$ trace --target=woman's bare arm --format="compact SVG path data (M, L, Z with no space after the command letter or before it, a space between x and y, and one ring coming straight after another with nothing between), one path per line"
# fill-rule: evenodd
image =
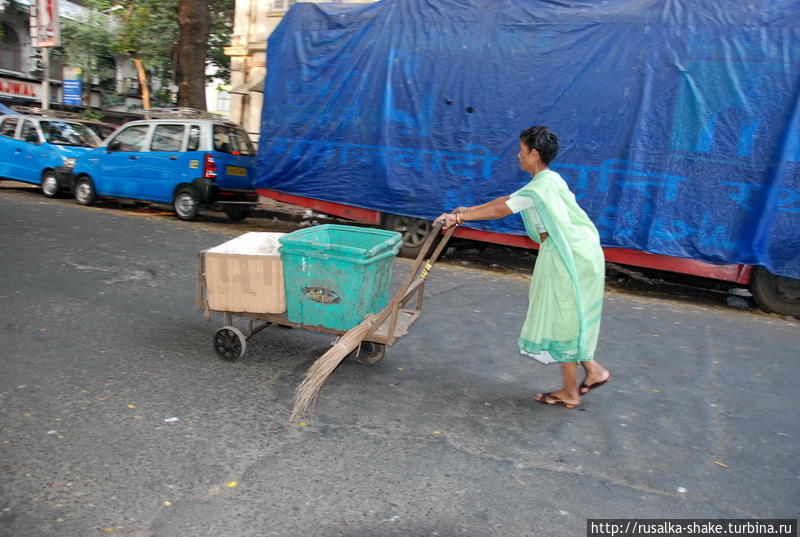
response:
M445 229L465 221L476 220L490 220L503 218L513 213L506 203L510 196L504 196L478 206L466 207L461 207L452 213L446 213L439 216L435 221L437 223L443 221Z

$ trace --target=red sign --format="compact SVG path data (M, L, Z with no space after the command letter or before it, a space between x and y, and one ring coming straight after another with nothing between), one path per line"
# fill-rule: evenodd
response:
M60 29L58 13L58 0L34 0L31 6L31 31L32 43L34 47L55 47L60 46Z
M0 78L0 94L36 99L39 97L40 84L18 81L10 79Z

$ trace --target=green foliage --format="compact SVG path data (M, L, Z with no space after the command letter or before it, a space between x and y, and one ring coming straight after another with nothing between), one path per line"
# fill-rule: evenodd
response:
M86 0L85 5L90 11L85 21L62 20L62 49L53 51L53 60L72 66L80 67L84 71L83 81L88 81L95 77L100 80L100 85L111 89L114 84L114 55L124 55L141 59L148 73L148 77L160 79L162 88L153 93L154 106L158 103L165 105L173 104L174 96L164 88L175 79L175 45L178 39L177 7L180 0ZM230 44L230 37L233 31L235 0L210 0L211 28L207 64L214 67L216 71L215 77L227 80L230 75L230 58L224 54L223 49ZM15 3L15 0L0 0L2 2Z
M116 5L123 7L114 12L119 22L119 32L111 48L118 53L140 58L149 69L158 68L169 78L173 70L173 50L178 34L178 27L176 13L178 0L124 0Z
M97 77L102 83L114 79L115 68L111 46L113 38L108 27L109 18L102 15L96 11L90 11L85 20L77 21L62 19L61 35L62 47L53 53L53 59L74 67L79 67L82 71L82 79L87 82Z
M81 119L89 121L101 121L103 117L101 113L87 108L81 115Z
M229 80L230 76L230 57L224 54L224 48L230 45L231 37L233 30L233 24L235 8L235 0L211 0L210 4L211 24L211 30L209 38L209 49L207 63L211 66L215 68L216 72L207 78L219 78L225 80Z
M161 88L151 94L151 103L153 107L164 107L175 106L175 95L169 89L165 88Z
M59 62L72 67L79 67L82 72L81 77L84 82L84 90L88 91L91 86L96 85L107 88L113 88L115 81L115 64L111 47L113 37L110 29L112 18L102 14L99 10L108 8L108 3L103 0L88 0L86 6L88 11L82 20L61 19L61 47L52 51L50 59L54 62Z

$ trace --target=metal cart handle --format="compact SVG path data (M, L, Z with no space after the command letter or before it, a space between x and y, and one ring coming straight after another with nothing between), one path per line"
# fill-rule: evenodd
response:
M363 338L371 336L393 312L397 312L402 302L422 284L454 232L457 226L453 226L447 230L428 261L425 261L425 257L433 242L443 227L443 222L434 225L427 237L405 280L391 302L380 312L376 314L370 319L372 325Z

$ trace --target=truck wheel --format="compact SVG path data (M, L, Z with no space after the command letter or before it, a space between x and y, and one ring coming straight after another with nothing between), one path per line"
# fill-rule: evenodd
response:
M223 210L227 216L231 221L240 221L244 219L248 216L249 210L249 206L234 205L223 207Z
M388 214L384 220L383 229L394 231L398 232L402 234L402 245L400 249L400 256L415 258L420 252L427 236L432 228L432 222L422 219L404 216Z
M774 275L762 267L755 267L751 283L751 291L756 302L764 311L793 316L800 318L800 280L781 276Z
M52 198L57 198L60 192L60 186L55 174L52 170L48 170L43 172L41 180L41 190L45 197Z
M194 188L189 186L179 188L176 193L173 203L173 208L175 213L181 220L188 221L192 221L196 219L199 213L200 205L198 196Z
M94 204L97 199L96 191L92 181L88 176L82 176L77 179L74 186L74 198L78 204L89 206Z

